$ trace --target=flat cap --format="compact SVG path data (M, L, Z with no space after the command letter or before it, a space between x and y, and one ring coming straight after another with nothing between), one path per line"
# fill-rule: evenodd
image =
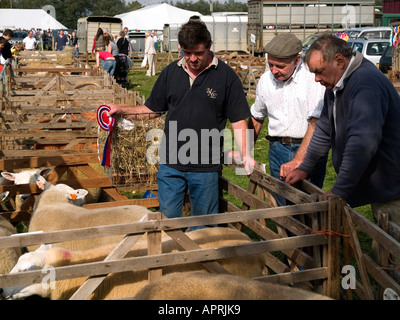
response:
M302 42L294 35L290 33L286 33L275 36L265 47L264 52L277 58L286 58L294 56L300 53L302 49Z

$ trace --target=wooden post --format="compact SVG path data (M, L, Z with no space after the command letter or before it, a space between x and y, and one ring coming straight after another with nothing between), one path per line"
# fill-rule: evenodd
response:
M162 253L161 231L156 231L152 232L148 232L147 240L148 246L148 255L153 255ZM160 278L162 275L162 268L150 268L148 274L148 278L149 282L153 281ZM150 212L152 213L148 213L148 220L160 220L161 218L161 213L159 212Z
M378 224L387 234L389 230L389 215L387 212L383 212L379 210L378 213ZM378 253L379 255L379 265L383 268L387 268L388 266L388 260L389 252L383 247L379 245ZM378 287L378 293L377 295L378 299L383 299L383 295L385 288L380 285Z
M311 249L313 250L314 266L315 268L319 268L322 267L322 257L321 246L315 246ZM313 212L312 215L311 219L312 229L317 231L322 229L321 228L321 212ZM320 280L315 280L314 283L317 292L322 294L322 289L323 291L322 283L324 283ZM320 201L321 196L317 194L313 194L311 195L313 202L317 202Z
M328 244L324 251L324 266L328 268L328 277L323 286L324 294L334 299L340 299L340 283L341 285L340 276L340 237L331 234L334 233L340 233L342 210L343 205L341 199L336 196L328 196L328 211L325 217L324 227L327 232Z
M362 283L362 288L361 293L363 299L374 300L373 294L369 280L367 270L364 262L363 255L357 235L355 230L353 221L349 211L345 207L343 217L343 222L346 226L346 228L349 232L350 238L353 248L353 253L357 261L360 276Z

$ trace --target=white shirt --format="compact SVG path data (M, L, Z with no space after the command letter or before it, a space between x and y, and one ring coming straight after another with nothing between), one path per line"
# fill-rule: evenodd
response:
M32 38L30 38L27 36L28 37L24 38L23 42L25 45L25 49L30 50L36 49L35 48L36 40L32 35Z
M254 118L258 120L263 120L268 116L268 135L276 137L282 137L303 138L306 132L310 118L319 118L323 107L323 100L325 91L325 87L315 81L315 76L306 67L302 60L300 62L292 76L286 81L277 81L268 69L261 77L257 85L256 92L256 99L251 108L251 113Z
M353 55L344 73L340 79L336 84L332 91L333 91L334 95L333 113L335 132L336 130L336 94L338 90L340 90L343 85L344 80L346 77L349 69L355 58Z
M155 48L154 41L152 37L153 36L148 36L145 41L145 54L156 54Z

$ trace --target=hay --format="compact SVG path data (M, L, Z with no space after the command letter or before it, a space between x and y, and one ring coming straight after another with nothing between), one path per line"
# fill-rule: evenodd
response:
M57 54L57 63L61 65L70 65L74 63L73 52L75 48L74 47L66 46L65 46L63 50Z
M154 119L132 120L127 120L122 117L117 117L113 129L111 141L111 165L107 173L114 186L129 186L137 184L152 185L156 183L156 175L158 171L159 163L149 159L149 151L156 150L161 141L156 136L150 141L146 141L146 135L152 129L158 129L163 130L165 122L164 117L159 117ZM100 150L103 150L108 135L107 131L100 130L99 137Z

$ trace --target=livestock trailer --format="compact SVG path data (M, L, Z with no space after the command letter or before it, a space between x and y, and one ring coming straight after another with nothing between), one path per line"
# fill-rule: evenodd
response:
M215 52L222 51L246 51L247 42L246 38L247 28L247 16L237 15L239 16L202 16L201 19L206 25L211 34L212 40L213 41L211 49ZM166 24L163 29L163 50L169 52L178 52L178 37L177 37L181 24Z
M248 15L247 38L249 51L254 50L255 54L263 54L263 49L267 43L271 41L274 36L281 33L289 32L295 34L301 41L314 33L327 31L338 32L352 27L373 26L375 14L375 1L371 0L361 0L355 1L341 0L297 1L267 0L250 0L248 3Z
M110 35L115 34L119 35L119 33L123 28L122 20L120 18L104 16L91 16L87 17L83 17L78 19L77 28L77 33L79 44L79 53L91 53L94 39L97 32L98 28L108 29Z
M133 31L128 33L128 38L132 48L134 52L144 52L145 48L145 32L137 31Z

